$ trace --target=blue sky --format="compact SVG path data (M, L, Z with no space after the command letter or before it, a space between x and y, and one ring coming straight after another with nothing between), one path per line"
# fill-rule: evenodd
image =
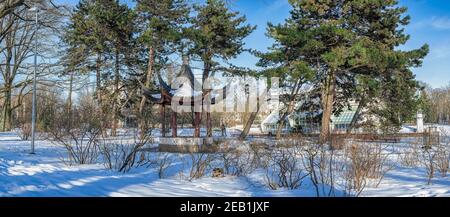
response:
M423 67L417 69L413 69L418 79L427 83L434 87L442 87L450 84L450 2L447 0L401 0L400 4L409 8L407 13L411 16L411 21L410 25L406 27L406 31L411 37L407 44L399 48L405 50L414 49L419 47L426 43L430 44L430 52L424 61ZM233 9L241 12L247 16L249 23L259 26L252 35L246 39L246 47L264 50L273 42L265 36L266 22L278 23L283 22L289 15L290 6L286 0L236 0L231 4ZM234 62L250 67L258 60L248 55L242 55L239 59Z
M400 5L408 7L408 13L412 19L410 25L406 27L406 31L411 37L410 41L399 49L407 50L418 48L427 42L430 46L430 52L424 61L423 67L413 70L417 76L417 79L425 82L429 84L433 87L442 87L450 84L450 2L447 0L400 0ZM231 9L245 14L250 24L257 25L257 29L245 40L247 48L251 48L263 51L272 44L271 40L265 36L267 22L280 23L284 21L289 15L290 6L287 0L229 0ZM237 59L231 62L241 66L253 67L258 59L248 54L242 54ZM130 0L121 0L125 2L132 4ZM74 1L61 0L73 3Z

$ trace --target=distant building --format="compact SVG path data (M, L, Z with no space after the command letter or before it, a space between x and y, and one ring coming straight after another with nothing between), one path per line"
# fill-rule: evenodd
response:
M286 117L286 124L284 125L283 132L288 132L299 131L305 133L316 133L320 131L320 124L315 117L320 114L317 112L302 111L300 112L294 112ZM350 107L346 107L339 115L332 115L331 120L330 127L331 131L336 132L346 132L349 127L350 127L352 120L356 113L358 105L356 102L351 102ZM278 127L280 117L283 113L278 110L275 110L265 118L263 120L261 124L261 128L264 133L275 134Z

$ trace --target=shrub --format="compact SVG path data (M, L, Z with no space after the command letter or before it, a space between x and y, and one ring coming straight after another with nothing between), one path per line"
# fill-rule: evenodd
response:
M248 146L244 145L243 147L237 148L226 148L219 156L223 163L224 173L229 175L236 176L241 176L249 174L253 170L255 165L251 163L253 160L253 155L252 151Z
M214 160L214 158L213 154L205 153L189 153L190 161L190 166L189 180L197 179L202 177L207 173L208 169L210 169L212 161Z
M67 156L68 163L85 164L96 163L98 159L99 153L98 138L101 133L101 127L99 118L96 114L96 109L93 102L82 101L78 107L74 108L70 111L63 109L58 110L55 114L54 117L49 125L49 139L54 143L65 148L67 152L68 158Z
M348 160L346 169L344 175L347 184L346 189L346 193L352 193L356 196L359 196L368 184L370 180L375 180L375 186L377 187L381 182L387 172L392 169L393 165L388 164L388 155L383 153L383 148L382 144L374 143L362 143L358 144L354 143L346 148L345 153L345 158Z
M269 162L268 167L265 168L266 172L265 176L266 184L272 189L285 188L292 189L296 189L300 187L304 178L308 176L308 174L304 172L303 168L301 166L301 159L299 155L299 151L296 147L292 148L281 147L272 150L267 157Z
M31 136L32 133L31 128L31 123L23 123L22 125L21 123L17 131L17 132L19 136L22 140L28 140Z

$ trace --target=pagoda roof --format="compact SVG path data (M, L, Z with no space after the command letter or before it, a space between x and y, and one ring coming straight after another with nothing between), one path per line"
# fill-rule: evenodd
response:
M173 97L176 96L182 99L191 97L190 101L192 106L197 103L201 103L203 100L211 95L215 95L211 98L211 104L215 104L221 102L215 96L218 95L218 91L222 91L223 99L227 98L226 97L226 90L230 88L229 84L221 89L219 90L214 90L210 89L205 91L199 90L194 90L195 87L203 87L196 79L189 65L187 64L183 64L179 73L178 72L178 77L184 77L188 79L189 83L189 87L184 86L182 83L179 88L175 89L165 82L159 71L157 74L159 85L159 90L151 90L145 86L141 83L142 94L150 101L156 104L170 105Z

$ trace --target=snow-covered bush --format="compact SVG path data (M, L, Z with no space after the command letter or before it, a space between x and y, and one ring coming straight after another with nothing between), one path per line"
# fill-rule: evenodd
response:
M404 148L402 152L399 153L399 160L401 164L402 165L406 167L415 168L419 166L420 164L419 159L421 148L421 144L418 143L420 142L411 142L408 144L404 144L408 146Z
M383 145L376 143L352 143L346 147L344 157L347 161L344 173L344 177L346 185L345 188L345 192L355 196L359 196L370 182L375 183L375 188L379 185L387 172L393 168L393 165L389 163L388 158L390 156L383 152Z
M66 132L63 132L64 130L57 132L53 131L51 134L51 141L56 144L62 146L66 149L67 153L67 158L63 158L63 161L69 164L87 164L96 163L99 155L99 148L97 144L96 139L100 132L98 129L94 129L86 126L81 128L76 129L72 129Z
M174 159L173 159L171 154L169 153L163 152L151 153L147 155L146 156L144 152L141 152L140 159L138 163L140 166L147 165L147 167L153 167L157 170L158 174L158 177L161 179L166 177L166 172L169 167L174 163Z
M173 161L170 154L166 153L158 153L153 161L153 163L156 167L158 172L158 177L160 178L164 178L166 174L166 170L172 165Z
M304 142L301 147L302 147L301 152L304 169L308 172L310 180L313 186L318 197L323 196L335 196L335 175L340 168L335 165L336 161L335 154L338 151L326 145L322 145L309 142Z
M270 151L266 157L268 164L265 170L265 179L267 186L274 190L280 188L296 189L300 187L302 183L304 178L308 176L308 173L305 172L301 165L300 147L279 147Z
M249 163L254 169L257 168L266 168L269 162L268 163L267 155L270 153L271 149L267 144L265 144L258 142L253 142L251 143L250 143L246 150L251 157L251 161Z
M446 177L449 170L450 162L450 132L444 129L440 129L440 142L438 145L437 149L436 164L441 176Z
M146 159L137 159L138 152L143 151L144 146L149 142L150 138L149 134L143 133L139 133L137 129L132 129L125 132L121 137L115 138L102 137L98 141L102 158L104 164L107 168L117 170L120 172L127 172L134 166L138 163L138 165L142 164Z
M96 163L99 155L98 138L102 131L100 116L95 114L97 110L92 100L81 100L80 105L72 109L68 113L67 109L63 109L56 111L48 125L49 133L49 140L54 143L65 148L67 152L67 158L62 157L66 163L87 164Z
M190 167L189 178L187 178L191 181L202 177L207 173L210 168L211 170L211 165L215 158L214 154L206 153L189 153L189 163Z
M445 143L440 143L430 147L423 147L420 156L420 162L425 168L428 182L426 183L431 184L437 170L442 177L446 177L449 169L449 165L450 155L449 145Z
M31 136L31 123L23 123L21 124L20 124L17 130L17 132L19 136L22 140L28 140Z
M435 174L435 165L436 153L437 153L434 149L433 151L433 147L423 147L419 158L422 165L425 167L427 176L427 183L430 184Z
M450 155L449 144L441 144L437 147L436 160L436 166L439 171L439 172L442 177L446 177L448 172L449 168Z
M246 175L250 173L254 170L253 157L254 157L253 150L247 145L243 144L242 147L236 148L229 148L227 144L224 144L224 148L223 152L219 154L219 158L223 164L224 173L228 175L237 176L241 176Z
M152 133L159 121L155 117L154 111L149 107L145 107L143 111L141 112L129 109L123 112L128 115L132 115L136 117L136 121L129 124L128 127L121 129L120 134L116 134L114 137L110 137L104 132L99 140L99 144L103 161L103 162L107 168L116 170L120 172L127 172L132 168L136 166L140 166L144 164L148 164L150 159L146 158L146 145L150 143ZM102 125L107 125L108 121L106 119L102 121Z
M119 170L123 165L125 161L126 157L133 149L133 144L131 143L125 143L124 141L116 140L109 140L102 137L103 138L99 140L99 147L102 160L103 163L107 169Z

